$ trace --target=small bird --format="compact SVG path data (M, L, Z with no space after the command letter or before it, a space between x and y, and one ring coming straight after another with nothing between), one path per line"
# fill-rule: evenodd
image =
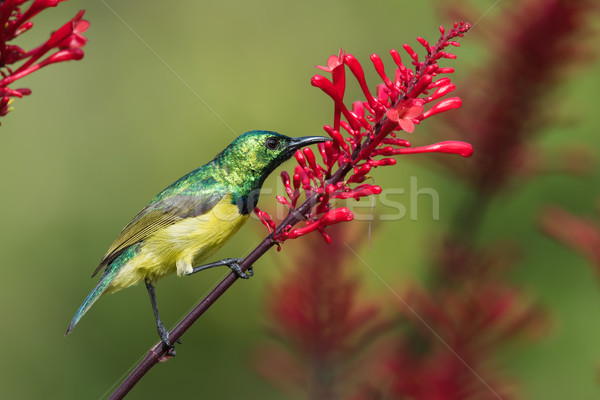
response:
M267 176L277 167L292 156L296 150L304 146L327 141L332 139L316 136L292 138L270 131L250 131L240 136L208 163L184 176L156 195L146 207L142 209L124 229L105 254L92 276L104 269L99 282L83 302L70 323L65 334L69 334L82 317L103 293L112 293L144 281L149 294L160 338L174 355L173 346L168 339L168 332L160 320L157 305L154 285L159 278L174 272L179 276L192 274L211 267L228 265L240 278L249 278L238 265L241 259L224 259L211 264L199 265L235 234L246 221L257 203L261 188Z

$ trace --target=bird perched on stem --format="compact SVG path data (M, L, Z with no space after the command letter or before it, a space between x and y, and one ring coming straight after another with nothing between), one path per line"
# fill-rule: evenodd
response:
M247 279L248 275L241 270L238 263L242 259L224 259L211 264L199 265L225 243L246 221L256 205L263 182L274 169L293 155L296 150L304 146L329 140L329 138L315 136L292 138L271 131L250 131L237 138L210 162L184 176L156 195L152 201L133 218L110 247L92 276L104 269L98 284L86 298L69 325L66 334L70 333L81 318L103 293L112 293L135 284L143 280L147 287L161 340L175 354L167 332L160 319L157 306L154 285L158 279L176 271L178 276L189 275L208 268L225 265L230 267L238 277Z

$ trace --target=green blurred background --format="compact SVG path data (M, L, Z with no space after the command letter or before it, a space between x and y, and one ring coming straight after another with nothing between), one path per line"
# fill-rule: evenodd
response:
M251 129L270 129L293 136L320 134L322 125L331 122L332 106L328 98L310 85L310 77L342 46L367 66L369 53L378 52L389 66L388 51L421 36L433 40L438 36L437 26L451 23L436 11L441 2L356 1L208 1L198 2L68 1L37 16L34 27L18 44L34 47L83 7L91 24L83 61L50 66L21 81L14 87L30 87L34 94L14 102L15 110L0 121L1 245L3 274L0 283L0 339L4 345L0 375L0 397L7 399L103 398L158 338L145 287L139 286L101 299L68 338L62 337L69 320L96 281L88 277L121 228L161 189L208 160L240 134ZM552 203L580 213L595 214L600 177L596 169L589 179L547 175L520 188L491 208L485 222L484 241L508 235L525 246L524 260L514 272L514 279L548 310L554 322L548 335L538 343L508 351L502 358L508 374L520 383L524 397L536 399L600 398L600 282L584 259L541 235L532 223L541 205ZM252 371L253 345L265 336L263 306L266 284L278 276L278 264L286 263L285 251L272 251L259 262L254 279L237 283L184 337L176 358L153 369L127 398L277 399L284 396ZM379 186L409 188L411 175L418 177L418 187L432 187L440 194L440 221L424 210L418 220L382 221L374 233L371 250L366 243L361 255L390 285L420 277L428 262L427 244L449 225L454 207L463 199L464 188L455 181L402 158L396 167L375 171ZM557 108L571 120L548 131L542 142L549 147L578 142L596 150L600 144L597 90L600 85L600 64L592 61L563 86ZM227 272L215 269L190 278L169 277L158 284L157 294L164 323L170 327ZM264 236L264 228L254 219L215 258L244 256ZM456 54L457 83L463 71L481 62L481 41L465 38ZM361 273L371 289L381 292L387 290L368 270ZM275 199L266 195L259 205L269 210ZM275 173L264 186L276 188ZM479 1L483 12L495 1ZM473 30L483 28L490 18L484 17ZM415 134L427 135L426 123Z

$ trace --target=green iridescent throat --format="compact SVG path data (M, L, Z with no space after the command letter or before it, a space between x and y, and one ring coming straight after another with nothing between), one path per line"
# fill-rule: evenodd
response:
M232 203L238 205L241 214L250 213L257 204L261 188L266 178L282 163L291 157L294 152L287 149L291 138L273 132L265 131L252 131L241 136L219 154L212 162L219 173L215 174L215 179L225 186L232 197ZM277 137L279 141L279 148L275 150L266 149L265 143L266 137Z

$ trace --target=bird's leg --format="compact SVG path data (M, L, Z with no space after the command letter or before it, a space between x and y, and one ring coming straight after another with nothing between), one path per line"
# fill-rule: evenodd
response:
M228 258L216 262L199 266L193 268L192 272L191 272L186 275L191 275L198 272L209 268L221 266L228 266L235 274L238 278L247 279L251 276L253 276L253 270L251 266L248 270L248 274L242 271L239 263L244 259L240 258Z
M170 356L175 356L176 354L174 347L170 342L168 337L169 333L163 324L160 318L158 310L155 292L155 287L149 279L145 279L145 283L150 299L152 307L155 317L157 325L157 330L162 342L166 345L169 349L167 353ZM177 343L181 343L178 339Z

